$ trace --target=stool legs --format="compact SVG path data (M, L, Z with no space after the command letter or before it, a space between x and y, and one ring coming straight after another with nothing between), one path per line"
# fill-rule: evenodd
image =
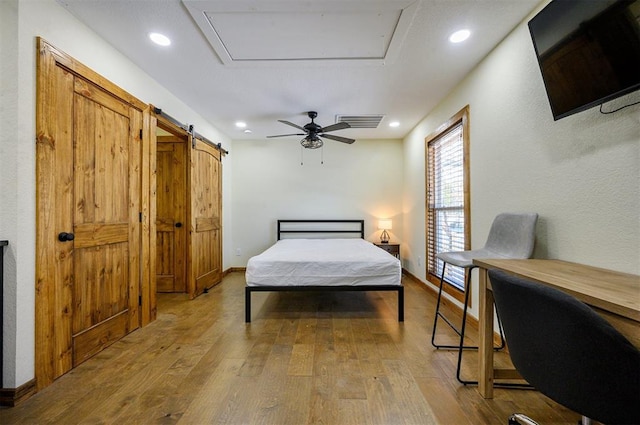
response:
M471 272L472 268L467 269L467 274L465 286L465 291L461 326L459 329L445 316L440 311L440 305L441 305L445 271L447 265L446 261L443 265L438 294L432 334L431 343L436 349L453 349L458 350L458 356L456 372L456 377L459 382L465 385L470 384L476 384L479 382L462 379L461 374L462 354L464 349L477 349L477 346L464 346L464 338L466 327L471 279ZM437 344L435 340L438 318L442 318L460 337L458 345L449 345ZM493 349L501 349L505 347L505 342L500 321L498 320L501 339L501 344Z

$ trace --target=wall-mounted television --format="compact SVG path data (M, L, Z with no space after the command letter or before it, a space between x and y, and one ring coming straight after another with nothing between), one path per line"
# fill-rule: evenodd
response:
M528 24L554 119L560 119L640 89L640 0L553 0L532 19Z

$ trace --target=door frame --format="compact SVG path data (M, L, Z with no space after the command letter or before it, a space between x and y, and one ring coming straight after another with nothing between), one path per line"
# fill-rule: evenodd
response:
M184 143L185 175L184 173L185 185L185 191L184 195L185 199L184 224L185 237L184 270L185 293L188 293L189 267L190 259L188 255L188 248L190 245L190 234L188 226L187 226L191 212L190 193L190 183L188 173L190 165L189 132L183 128L172 122L160 114L156 114L156 109L152 104L150 107L152 122L152 142L154 154L154 158L157 159L157 127L167 132ZM153 254L154 258L154 268L152 269L155 274L155 261L157 253L155 236L157 230L155 226L157 215L157 193L155 190L156 195L154 205L154 214L153 218L154 228L153 232L154 244L153 243L154 250ZM154 287L153 299L156 299L157 287L157 281ZM154 165L154 178L157 177L157 161ZM154 275L154 281L156 280Z
M35 371L36 385L39 390L49 385L59 376L54 369L54 338L52 334L57 327L55 309L52 296L49 272L56 255L55 243L50 234L44 231L52 216L51 193L52 187L48 179L41 178L49 150L55 143L53 123L49 119L49 106L45 103L47 95L54 85L52 80L56 67L64 68L68 72L101 88L130 106L142 112L141 154L140 227L140 279L139 326L143 326L154 320L156 316L155 298L149 296L155 293L155 271L153 259L155 255L155 147L151 142L150 107L124 90L41 38L37 36L36 63L36 210L36 258L35 305L36 309L35 324Z
M152 140L152 148L154 152L154 159L157 152L156 126L172 134L176 137L186 139L186 161L187 165L186 188L186 195L187 199L185 211L186 216L185 223L189 223L186 233L186 244L187 248L186 261L186 292L191 300L220 282L222 277L222 230L221 226L222 202L221 196L222 184L222 176L221 159L227 152L217 145L192 132L192 127L183 126L154 106L150 105L151 112ZM196 217L196 207L194 203L194 184L194 162L198 154L205 154L214 157L219 163L217 186L216 192L219 197L219 215L215 223L208 218L201 219ZM198 233L214 228L219 232L218 249L220 257L219 270L198 276L195 263L194 245ZM154 226L153 235L153 248L157 247L155 236L156 230ZM154 178L157 174L157 166L154 167ZM152 221L155 226L156 216L155 212ZM157 205L157 197L155 197L153 208ZM155 262L156 254L155 249L152 254ZM155 291L151 296L155 300ZM204 283L199 288L198 283ZM154 291L158 288L156 284Z

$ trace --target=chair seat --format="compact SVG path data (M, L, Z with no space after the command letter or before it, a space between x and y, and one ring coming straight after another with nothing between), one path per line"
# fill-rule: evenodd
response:
M473 259L506 259L510 257L497 253L485 248L467 251L457 251L438 253L436 257L451 265L467 268L473 267Z

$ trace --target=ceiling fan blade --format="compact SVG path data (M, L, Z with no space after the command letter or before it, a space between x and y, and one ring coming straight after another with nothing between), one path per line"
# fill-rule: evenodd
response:
M353 139L343 137L339 136L324 134L319 134L320 137L329 139L337 141L344 143L351 144L355 142L355 140Z
M304 131L305 130L304 128L300 126L285 120L277 120L282 123L299 129Z
M322 128L321 132L326 132L339 130L348 128L352 128L351 127L347 122L338 122L340 123L333 124L326 127Z
M282 137L291 136L303 136L307 134L305 133L296 133L292 134L285 134L281 135L265 136L268 138Z

